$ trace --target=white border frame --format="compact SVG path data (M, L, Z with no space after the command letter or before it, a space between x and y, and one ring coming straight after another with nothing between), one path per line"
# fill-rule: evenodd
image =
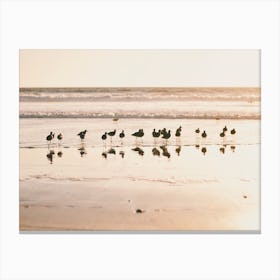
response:
M279 279L279 236L279 116L279 2L271 0L215 1L209 0L199 1L51 1L2 0L1 5L1 161L0 218L1 240L0 279L7 279L254 279ZM111 234L78 235L72 234L43 234L37 235L19 234L18 227L18 56L18 50L24 48L88 48L97 49L112 48L203 49L207 48L254 49L262 49L262 230L261 234L187 235Z

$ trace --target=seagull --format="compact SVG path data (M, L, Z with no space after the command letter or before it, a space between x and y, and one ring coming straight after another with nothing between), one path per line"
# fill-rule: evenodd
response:
M204 130L201 136L204 138L208 137L207 136L206 132L204 131L206 130Z
M226 132L228 130L226 126L223 128L223 132Z
M195 131L197 134L200 133L200 129L198 127Z
M225 135L224 130L221 134L220 132L220 137L224 137Z
M235 128L234 130L233 128L231 131L231 134L235 134L236 132Z

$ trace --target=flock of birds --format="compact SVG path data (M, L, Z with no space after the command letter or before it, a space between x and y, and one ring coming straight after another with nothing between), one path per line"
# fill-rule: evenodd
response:
M168 158L172 157L171 156L167 148L168 141L171 137L171 130L168 130L165 128L157 130L153 128L152 135L156 144L158 140L156 139L162 139L163 143L159 148L153 146L152 152L154 156L160 156L162 149L162 155ZM112 146L113 137L115 137L117 132L116 129L111 131L102 133L101 138L106 148L108 138L110 138L111 145L109 150L102 152L102 156L106 159L108 154L116 154L116 150ZM143 129L139 129L139 130L131 134L131 136L134 136L136 140L136 147L131 149L136 152L143 157L144 151L137 142L140 138L141 140L145 134ZM86 150L84 145L84 141L86 137L88 130L83 130L77 134L81 140L82 145L79 149L81 157L82 157L86 154ZM226 135L226 134L230 132L231 135L237 134L234 128L229 131L228 128L225 126L219 135L223 139ZM200 127L195 130L196 137L207 138L207 134L205 130L200 131ZM176 130L175 134L176 140L181 138L182 128L180 125ZM55 137L55 133L51 132L46 138L49 144L53 141ZM52 164L54 153L52 149L47 155L47 156ZM123 129L118 135L122 142L126 135ZM60 144L63 139L62 133L59 133L57 136L58 143ZM178 145L175 150L179 157L181 150L181 145ZM221 153L225 153L226 144L219 148ZM201 148L201 152L205 155L208 149L205 146ZM121 150L119 153L123 159L125 154L125 153ZM62 157L62 151L57 152L58 157ZM229 146L233 152L235 150L235 146ZM200 145L196 144L195 147L199 149Z
M168 130L165 128L157 130L153 129L152 135L154 139L161 138L167 141L171 136L171 130L166 131ZM109 132L105 132L101 137L101 139L105 142L109 135L110 139L111 143L112 143L112 139L116 134L116 129L114 130ZM130 135L134 136L137 139L141 138L145 135L143 129L139 129L139 130ZM84 140L86 136L87 130L83 130L76 135L79 136L81 140ZM47 135L46 140L47 140L49 144L55 137L55 133L51 132L49 133L51 134ZM176 129L175 136L177 138L181 137L182 128L180 125L180 127ZM220 134L220 137L225 137L228 130L226 126L225 126ZM119 138L121 139L125 138L125 134L123 129L119 134ZM58 141L62 141L63 137L63 136L60 132L57 136ZM206 138L207 134L205 130L201 133L201 138ZM234 128L229 132L233 135L236 134L236 130ZM198 127L195 131L196 134L199 135L201 131Z

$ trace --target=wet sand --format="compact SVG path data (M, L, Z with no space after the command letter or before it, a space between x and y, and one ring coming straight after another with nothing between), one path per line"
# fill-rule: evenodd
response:
M40 144L39 140L53 124L54 120L42 128L41 121L25 120L21 130L20 167L20 231L61 231L65 230L84 231L134 231L138 230L157 231L169 230L174 231L220 231L229 230L260 231L260 146L257 141L259 121L226 121L218 122L214 120L205 122L181 121L184 133L178 143L173 137L164 151L161 143L153 143L153 139L147 135L143 142L138 144L139 149L135 149L135 140L131 137L122 144L118 141L108 142L106 148L102 143L100 136L105 127L116 125L110 120L103 120L99 123L89 124L90 129L96 131L96 139L90 137L82 144L74 139L67 143L67 138L60 145L56 143L50 146ZM224 123L236 127L239 133L235 138L228 139L228 143L218 142L215 136ZM141 124L150 136L153 127L151 123L160 128L164 125L175 128L180 121L145 120ZM195 126L210 127L208 140L203 143L194 136L190 136ZM74 135L81 123L77 120L66 129L64 134ZM122 120L121 125L133 131L140 125L132 120ZM30 133L36 131L36 127L38 132L34 142L29 141ZM59 120L56 127L63 127L67 121ZM202 152L202 147L206 147L206 152ZM198 141L199 147L195 147Z

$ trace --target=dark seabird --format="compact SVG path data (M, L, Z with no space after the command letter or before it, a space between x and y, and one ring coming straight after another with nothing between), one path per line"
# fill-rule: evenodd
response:
M63 139L63 135L60 133L57 135L57 139L60 141Z
M235 128L234 130L233 128L231 131L231 134L235 134L236 132Z
M204 130L201 136L204 138L208 137L207 136L206 132L204 131L206 130Z
M53 132L49 132L51 133L48 135L47 134L46 140L50 142L52 141L50 140L52 140L54 136L52 135L54 135Z
M162 136L163 135L167 132L166 128L163 128L161 131Z
M171 136L171 132L169 129L169 131L164 133L162 137L164 139L168 140Z
M104 142L107 138L107 132L106 132L101 136L103 137L101 137Z
M87 132L87 130L83 130L85 131L82 131L76 135L80 136L80 139L83 140L84 139Z
M200 129L198 127L195 131L197 134L200 133Z
M181 125L176 131L175 135L176 137L180 137L181 135L181 129L182 131L181 127Z
M139 136L140 138L144 136L144 132L143 129L139 129L138 132L133 133L133 134L131 135L136 137L136 140Z
M152 133L153 138L158 138L161 134L161 130L158 130L158 132L156 132L155 128Z
M119 135L119 136L121 139L125 137L124 130L122 130L122 131Z
M116 134L116 130L110 132L107 134L111 137L112 137Z
M226 132L228 130L226 126L223 128L223 132Z
M220 137L225 137L225 135L224 130L221 134L220 132Z

